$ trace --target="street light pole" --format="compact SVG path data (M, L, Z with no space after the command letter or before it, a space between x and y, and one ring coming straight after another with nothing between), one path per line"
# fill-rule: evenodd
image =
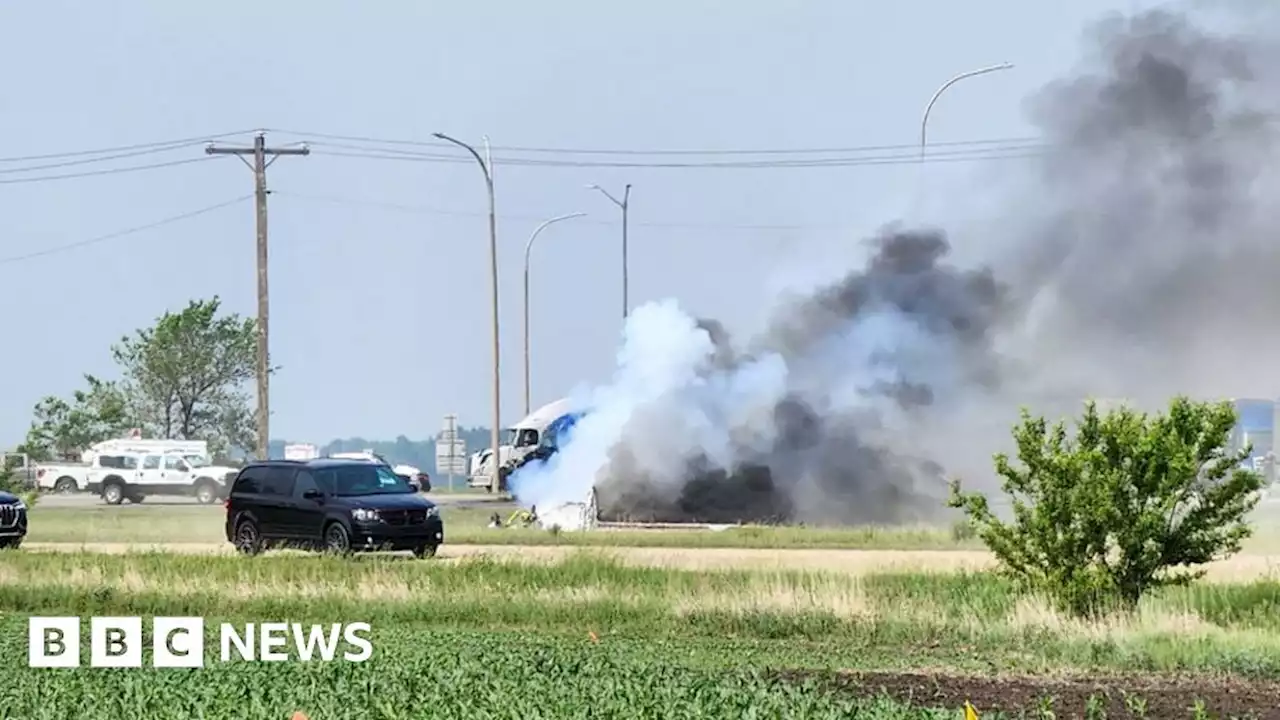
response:
M488 136L483 136L484 157L471 146L461 141L442 133L433 133L434 137L457 145L467 150L475 159L482 170L488 194L489 214L491 293L492 313L492 424L491 433L492 475L490 479L490 490L496 494L500 489L500 469L501 465L500 444L501 423L500 418L500 359L498 269L496 225L496 208L491 156Z
M526 417L531 411L530 328L530 255L533 244L541 232L550 225L562 221L585 216L585 213L578 212L555 217L547 220L542 223L533 231L526 244L524 260L523 301L524 347L524 410Z
M629 282L628 261L628 218L629 196L632 185L628 183L624 189L623 198L619 200L599 185L590 185L587 189L594 189L601 193L621 209L622 215L622 283L623 317L624 321L629 315L629 309L628 286Z
M933 107L943 93L954 84L965 79L998 71L1011 69L1015 66L1009 62L1003 63L959 74L949 80L938 89L931 98L926 107L923 116L920 129L920 164L924 164L927 136L927 126L930 114Z

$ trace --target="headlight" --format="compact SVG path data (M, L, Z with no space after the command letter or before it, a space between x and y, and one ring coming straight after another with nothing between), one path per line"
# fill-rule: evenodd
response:
M439 512L439 507L434 506L426 510L426 516L431 517L438 516Z
M27 506L23 500L18 500L13 506L16 510L21 511L26 510Z
M352 510L352 517L356 520L366 522L375 521L379 519L378 513L376 510L361 508Z

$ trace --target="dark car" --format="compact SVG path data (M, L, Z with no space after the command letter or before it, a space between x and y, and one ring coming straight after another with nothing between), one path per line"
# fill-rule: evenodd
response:
M0 491L0 549L9 548L18 549L27 533L28 523L26 504L20 498L10 493Z
M443 524L435 504L418 494L406 481L384 465L361 460L323 458L304 461L274 460L249 464L238 472L226 502L225 536L241 553L253 555L270 546L300 547L343 554L358 551L387 551L410 550L419 557L434 556L443 540Z

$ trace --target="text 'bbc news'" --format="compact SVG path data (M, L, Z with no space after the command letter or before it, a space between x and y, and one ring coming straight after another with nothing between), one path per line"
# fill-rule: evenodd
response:
M219 654L220 661L297 662L329 661L365 662L373 655L370 624L361 622L305 625L297 623L265 622L238 625L227 623L218 624ZM142 617L91 617L89 621L89 667L139 668L143 666L143 648L150 644L152 668L200 668L206 665L204 618L198 617L156 617L151 620L149 634L144 632L144 622ZM64 668L81 666L81 617L29 617L29 667Z

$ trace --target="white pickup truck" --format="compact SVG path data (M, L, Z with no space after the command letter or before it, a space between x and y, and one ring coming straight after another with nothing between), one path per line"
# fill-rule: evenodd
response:
M226 496L229 484L239 471L235 468L207 465L200 456L184 457L178 454L120 452L96 455L90 468L87 486L90 492L98 493L107 504L118 505L124 500L139 504L147 496L183 496L194 497L203 504L210 504Z
M26 454L18 453L4 453L5 468L23 481L25 485L47 492L68 493L82 491L87 488L89 464L84 462L79 463L69 462L37 462L30 460Z
M87 490L90 465L81 463L39 463L34 466L36 484L37 488L42 491L66 494Z

